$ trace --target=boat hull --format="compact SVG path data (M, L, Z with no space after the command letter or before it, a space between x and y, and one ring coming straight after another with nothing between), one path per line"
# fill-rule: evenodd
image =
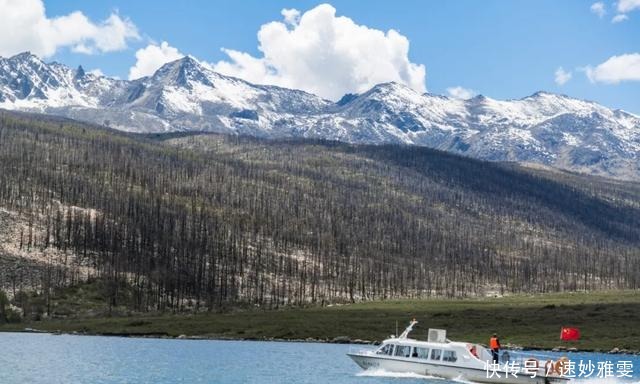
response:
M504 372L498 372L500 377L488 377L487 371L483 369L472 368L449 365L436 364L408 359L391 357L381 357L373 355L360 354L356 353L349 353L348 356L363 369L381 369L388 372L407 373L412 373L420 375L441 377L447 379L453 379L471 381L479 383L520 384L552 384L565 383L568 379L560 377L545 377L541 376L533 377L521 374L514 378L511 374L507 379Z

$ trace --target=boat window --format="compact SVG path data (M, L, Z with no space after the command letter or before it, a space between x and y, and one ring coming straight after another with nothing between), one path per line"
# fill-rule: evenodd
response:
M395 356L404 357L410 357L411 347L409 346L405 346L400 345L396 346Z
M428 359L429 355L429 350L428 348L416 347L412 356L416 358L423 359Z
M456 352L454 351L447 351L445 350L443 354L442 360L444 361L451 362L456 362L457 360Z
M393 349L394 345L390 344L387 344L382 347L375 353L379 354L388 355L392 355L393 353Z
M442 352L442 350L438 349L433 349L431 352L431 359L434 360L440 360Z

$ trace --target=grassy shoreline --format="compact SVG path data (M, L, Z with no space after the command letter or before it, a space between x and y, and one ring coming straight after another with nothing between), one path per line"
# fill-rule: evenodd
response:
M412 335L419 339L426 338L427 328L447 328L449 339L486 343L490 334L497 331L504 344L536 349L571 348L582 351L610 351L614 348L633 352L640 351L640 331L636 328L640 321L640 291L605 291L600 292L535 295L518 295L501 298L453 300L440 299L373 302L327 307L293 308L278 310L249 310L226 313L210 313L186 315L149 314L106 318L82 317L0 325L0 331L23 331L27 328L50 332L71 333L112 336L262 340L339 342L371 342L383 340L395 331L396 320L400 332L411 318L416 318L420 323ZM582 330L582 338L579 342L565 343L559 340L560 326L576 326Z

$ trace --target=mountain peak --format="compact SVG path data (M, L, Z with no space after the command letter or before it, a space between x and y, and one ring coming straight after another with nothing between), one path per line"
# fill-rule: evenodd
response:
M22 52L10 57L9 61L13 62L30 63L44 64L42 60L40 58L29 51L24 51L26 52Z
M200 66L201 64L199 60L197 60L194 56L190 55L187 55L177 60L185 63L189 63L193 65L197 65Z
M389 89L393 90L400 89L405 89L409 88L409 87L401 83L394 81L388 81L390 82L385 82L377 84L372 87L372 89Z
M202 70L205 68L197 59L190 55L188 55L181 58L165 64L163 67L167 66L175 68L182 68L194 70Z
M486 101L490 99L486 96L482 94L478 94L478 95L471 97L473 98L467 99L468 102L475 103L481 103Z
M178 86L191 89L192 82L201 83L213 87L213 83L209 79L207 75L208 70L205 66L192 56L185 56L181 58L165 64L154 73L152 77L166 83L171 83Z
M377 98L380 97L384 98L389 97L397 97L403 99L412 100L416 101L423 96L412 88L404 84L392 81L378 84L374 86L369 90L362 95L365 96L372 96Z
M29 51L25 51L14 55L9 58L11 59L17 59L34 58L39 59L38 57Z
M565 94L548 92L546 91L537 91L531 95L524 97L518 100L528 100L543 101L549 103L570 103L574 104L576 103L589 104L595 106L601 106L597 103L591 100L582 99L569 96Z
M80 79L84 77L86 73L85 72L85 71L81 65L79 65L76 71L75 77L76 79Z
M538 91L530 95L523 98L521 99L532 99L548 97L563 98L567 99L571 97L568 96L563 94L549 92L541 90Z
M554 94L546 91L540 90L529 96L530 97L537 97L548 96L552 96L556 94Z

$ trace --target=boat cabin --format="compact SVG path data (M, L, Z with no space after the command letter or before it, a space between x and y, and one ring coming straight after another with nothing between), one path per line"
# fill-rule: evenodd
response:
M408 332L405 332L398 337L393 336L383 341L382 345L375 351L375 354L387 357L416 360L433 364L449 364L477 362L483 362L492 360L491 353L481 345L451 341L446 338L446 330L436 329L428 329L428 341L423 341L407 338Z

